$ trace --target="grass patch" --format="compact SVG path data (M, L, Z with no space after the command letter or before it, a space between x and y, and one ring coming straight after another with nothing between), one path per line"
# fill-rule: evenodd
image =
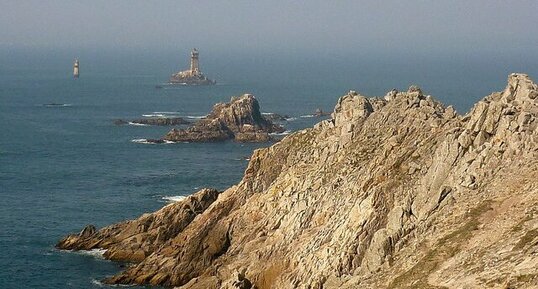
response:
M391 282L388 288L413 288L436 289L447 288L443 287L430 285L427 280L428 276L435 271L442 262L454 256L460 251L463 244L472 237L473 231L477 230L480 224L479 217L485 212L491 209L492 201L485 201L473 209L464 217L467 221L462 227L440 239L434 247L416 264L409 270L400 275Z

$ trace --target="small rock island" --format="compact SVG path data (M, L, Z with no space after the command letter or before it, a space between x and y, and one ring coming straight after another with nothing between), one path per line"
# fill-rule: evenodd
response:
M216 81L209 79L200 71L199 64L199 53L195 47L191 52L191 56L190 69L188 70L178 72L172 75L169 81L170 84L189 85L197 86L198 85L212 85L216 84Z
M271 140L270 133L280 133L284 131L283 127L274 123L267 119L261 114L259 104L256 98L250 94L245 94L238 97L232 97L229 103L219 103L215 104L211 113L205 118L200 120L187 129L173 129L163 138L168 141L181 142L217 142L232 139L239 142L263 142Z

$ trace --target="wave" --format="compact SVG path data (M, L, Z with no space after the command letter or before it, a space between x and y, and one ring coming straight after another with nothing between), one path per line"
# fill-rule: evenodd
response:
M316 117L316 115L311 114L307 115L299 116L302 118L311 118Z
M152 112L153 114L166 115L177 115L180 113L178 112Z
M147 124L137 123L133 122L128 122L129 125L138 126L150 126Z
M164 142L160 142L158 143L154 141L150 141L147 139L134 139L130 141L132 142L142 144L173 144L176 142L165 140L162 141Z
M165 196L163 197L162 198L162 199L168 202L178 202L186 198L186 196Z
M270 135L275 136L281 136L288 135L293 132L291 130L287 130L281 133L270 133Z
M43 104L43 106L48 107L71 107L72 105L73 104L63 103L50 103L46 104Z
M104 249L92 249L90 250L85 250L75 251L71 251L71 252L82 255L90 256L95 257L100 259L104 259L104 253L108 250Z
M294 121L298 119L295 117L289 117L291 118L287 118L286 121Z
M142 114L143 117L165 117L165 114L159 113L155 113L151 114Z
M113 288L120 287L118 288L126 287L124 288L130 287L134 287L137 285L123 284L116 284L112 285L104 284L100 281L96 279L91 279L91 283L99 287L106 288Z
M207 117L209 115L204 115L202 116L184 116L185 118L194 119L202 119Z
M94 285L96 285L100 287L104 287L104 284L98 280L96 279L91 279L91 283Z

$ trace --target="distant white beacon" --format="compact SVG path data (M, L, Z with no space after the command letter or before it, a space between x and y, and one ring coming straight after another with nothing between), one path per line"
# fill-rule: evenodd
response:
M79 60L77 59L75 59L73 70L73 74L74 78L79 78Z

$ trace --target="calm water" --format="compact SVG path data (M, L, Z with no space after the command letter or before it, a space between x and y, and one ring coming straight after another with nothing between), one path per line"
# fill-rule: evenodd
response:
M31 51L13 52L3 51L0 66L0 251L0 288L100 288L97 281L120 270L120 265L91 255L57 251L52 247L64 234L76 232L89 223L101 226L136 217L145 212L153 211L167 204L163 197L187 195L203 187L225 188L239 181L247 164L243 159L255 149L268 144L242 144L231 142L212 144L174 144L152 145L133 143L133 139L161 137L169 128L133 126L114 126L113 119L131 119L158 112L174 112L182 116L201 116L209 112L214 103L229 100L230 96L248 92L256 95L264 112L275 112L292 116L297 119L284 124L290 131L313 125L317 119L302 117L317 109L332 110L339 96L352 89L367 95L382 95L393 87L404 89L414 82L446 104L454 104L459 111L466 111L477 99L504 87L507 74L512 71L524 71L537 78L537 62L520 59L516 56L511 59L484 58L404 59L338 57L324 60L305 57L283 59L239 56L219 57L202 55L202 70L221 83L215 87L169 87L155 90L155 85L161 83L176 69L187 65L188 60L172 54L129 53L123 54L85 52L81 56L81 79L71 79L72 54L65 51ZM47 107L47 103L61 103L67 106Z

